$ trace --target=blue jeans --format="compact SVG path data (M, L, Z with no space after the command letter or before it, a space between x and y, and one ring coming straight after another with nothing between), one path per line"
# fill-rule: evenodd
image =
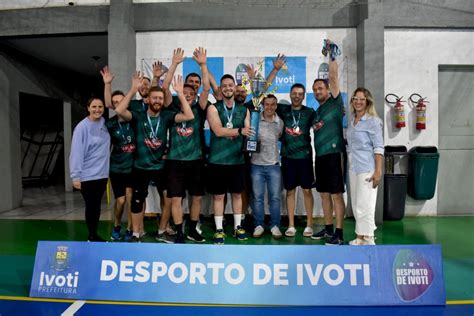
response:
M264 221L265 209L264 205L265 195L265 186L267 187L269 208L271 219L271 227L280 225L280 219L281 215L280 211L281 201L281 192L282 188L281 183L281 171L279 165L274 165L264 166L251 164L251 177L253 194L252 205L255 226L264 225Z

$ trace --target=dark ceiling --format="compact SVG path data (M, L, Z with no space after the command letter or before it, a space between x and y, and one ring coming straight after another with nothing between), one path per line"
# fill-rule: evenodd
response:
M99 75L99 71L103 66L107 64L108 56L108 42L106 33L99 35L86 35L38 37L8 38L1 41L11 47L51 65L79 73L88 76Z

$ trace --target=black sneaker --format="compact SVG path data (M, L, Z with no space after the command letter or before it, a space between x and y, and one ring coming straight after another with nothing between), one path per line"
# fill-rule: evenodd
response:
M344 240L339 236L340 235L334 234L331 239L326 242L326 245L342 245L344 244Z
M87 241L90 242L105 242L105 240L99 236L97 235L93 236L89 236Z
M311 236L311 239L317 240L324 239L332 239L333 237L333 233L328 232L325 228L320 231L316 233Z
M129 241L129 242L134 243L141 243L141 241L139 237L132 235L132 236Z
M175 243L178 244L184 244L185 242L185 238L184 234L177 234L176 236Z
M169 235L168 233L164 232L165 233L158 234L155 238L157 241L170 244L175 243L175 241L174 237Z
M206 241L202 235L196 230L189 230L187 235L187 239L198 243L202 243Z

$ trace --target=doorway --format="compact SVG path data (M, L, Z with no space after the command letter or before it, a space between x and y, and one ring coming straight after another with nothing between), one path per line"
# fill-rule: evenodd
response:
M459 66L445 65L440 65L438 74L439 108L439 146L440 156L438 182L438 215L450 215L473 214L474 210L474 196L473 192L474 180L474 90L472 85L474 81L474 65L463 65Z

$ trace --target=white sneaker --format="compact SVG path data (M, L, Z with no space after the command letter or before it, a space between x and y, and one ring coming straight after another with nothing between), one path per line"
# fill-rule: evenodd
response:
M278 226L273 226L271 229L272 237L275 239L281 239L283 236Z
M199 220L198 223L196 225L196 230L199 234L203 235L202 234L201 222Z
M256 227L255 228L252 236L255 238L259 238L262 237L262 236L264 232L264 228L260 225Z
M304 229L303 236L306 237L311 237L313 235L313 231L312 227L307 227Z
M375 238L372 236L363 236L363 238L357 238L349 242L349 245L356 245L354 246L363 245L375 245Z
M295 227L289 227L285 232L285 236L290 237L294 237L296 233L296 231Z

